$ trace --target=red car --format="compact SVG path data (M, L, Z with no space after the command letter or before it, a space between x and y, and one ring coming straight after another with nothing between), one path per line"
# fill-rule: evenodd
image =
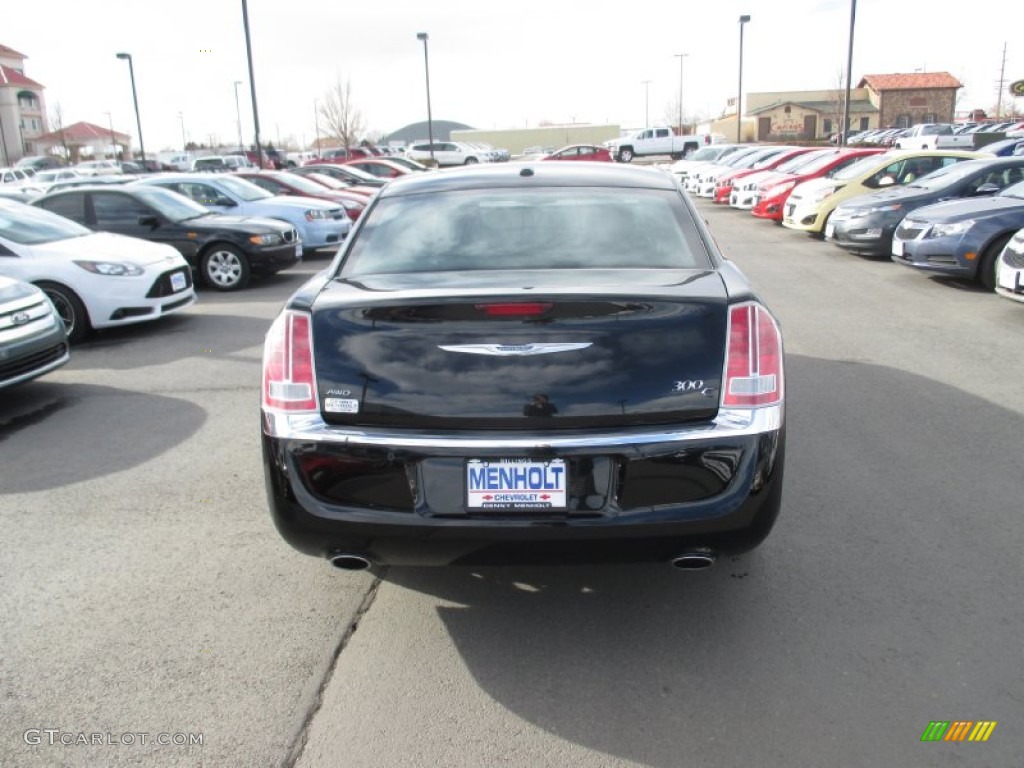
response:
M789 147L754 164L751 168L737 169L718 178L713 197L715 203L729 203L734 184L746 176L774 169L780 165L816 148L813 147Z
M351 160L361 159L373 157L373 153L369 150L361 147L351 147L347 149L342 147L333 149L325 150L320 157L313 158L302 164L309 165L328 163L335 163L339 164L348 162Z
M243 171L235 174L275 195L282 196L298 196L311 197L331 201L341 205L345 209L348 216L353 222L359 218L368 203L368 198L361 194L334 190L302 176L282 171Z
M545 161L577 161L600 162L614 162L613 157L608 149L600 146L590 145L571 145L560 149L542 158Z
M331 190L347 192L360 195L368 200L376 194L379 188L359 185L354 185L323 173L313 173L296 174L322 185Z
M375 157L373 158L362 158L350 160L344 163L347 166L353 167L380 178L390 179L413 172L412 170L404 166L389 159L381 157Z
M856 147L835 149L829 154L821 156L808 165L801 167L797 172L765 180L758 192L759 199L750 211L754 216L771 220L781 223L783 216L784 204L795 187L802 182L817 178L830 177L842 169L866 156L883 153L884 148L867 148Z

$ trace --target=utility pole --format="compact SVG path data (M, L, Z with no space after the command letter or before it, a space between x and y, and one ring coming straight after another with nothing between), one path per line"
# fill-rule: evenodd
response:
M999 120L1002 116L1002 97L1004 88L1007 44L1005 41L1002 59L1000 75L998 87L998 92L996 114L996 119Z

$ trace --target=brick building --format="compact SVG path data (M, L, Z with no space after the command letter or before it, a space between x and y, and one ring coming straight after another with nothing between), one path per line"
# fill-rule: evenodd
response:
M954 121L957 92L963 85L948 72L864 75L857 87L866 89L870 101L878 109L878 125L884 127L895 127L906 128L919 123L943 122L950 123Z

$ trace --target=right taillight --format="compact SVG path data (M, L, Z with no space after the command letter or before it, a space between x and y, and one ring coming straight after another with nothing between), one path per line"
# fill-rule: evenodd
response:
M781 403L783 398L783 367L781 335L777 324L769 312L758 303L744 303L730 308L722 407L758 407Z
M264 350L263 369L263 408L292 411L318 411L318 405L312 352L311 315L286 309L277 317L267 334Z

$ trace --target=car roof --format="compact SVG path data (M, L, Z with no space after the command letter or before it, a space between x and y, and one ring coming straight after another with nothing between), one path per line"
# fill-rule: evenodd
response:
M660 169L602 164L542 163L501 164L497 167L491 164L455 168L432 174L408 174L392 180L381 191L380 196L384 197L431 192L525 186L536 187L575 187L584 186L633 188L678 189L674 177Z

